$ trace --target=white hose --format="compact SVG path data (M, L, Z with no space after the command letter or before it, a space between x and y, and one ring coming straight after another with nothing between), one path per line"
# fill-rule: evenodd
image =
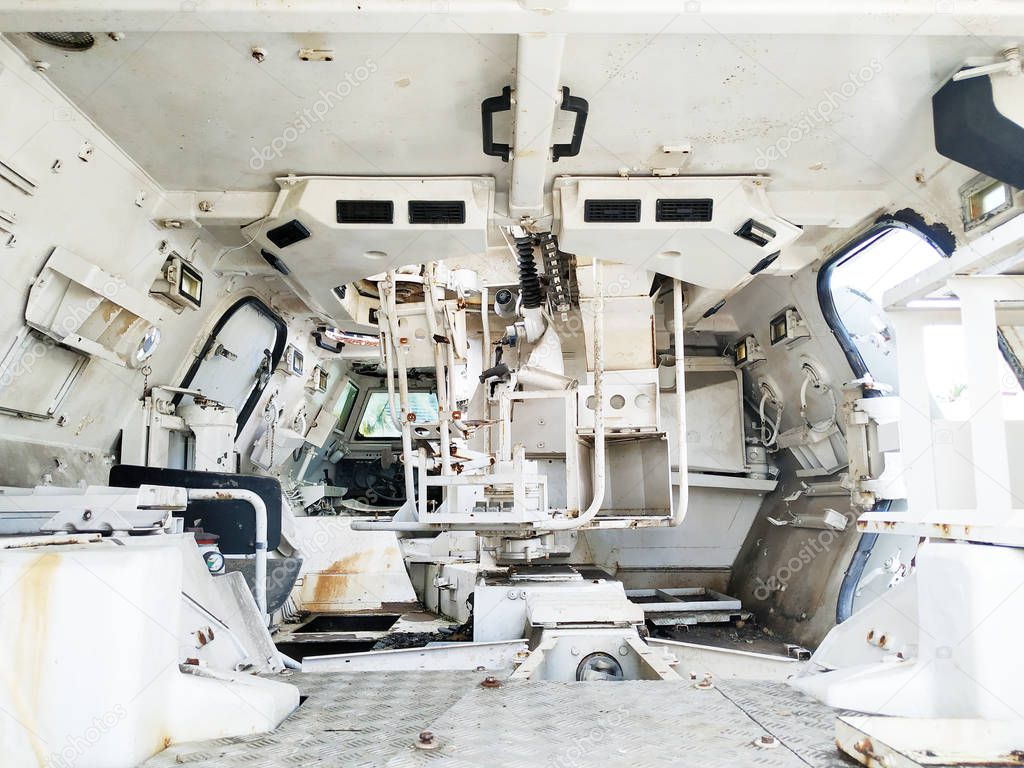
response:
M810 375L805 375L803 382L800 389L800 413L806 427L811 431L816 433L827 432L835 425L838 413L838 402L832 387L826 384L813 383ZM832 412L830 417L815 424L811 423L807 417L807 390L812 384L818 388L828 391L831 396L832 402Z
M761 423L761 440L765 447L768 448L775 444L778 438L780 429L783 406L781 402L775 401L777 409L776 418L774 422L767 418L765 411L765 405L770 398L768 391L763 391L763 395L759 404L759 415ZM766 436L765 427L766 424L771 424L773 428L773 432L770 438Z

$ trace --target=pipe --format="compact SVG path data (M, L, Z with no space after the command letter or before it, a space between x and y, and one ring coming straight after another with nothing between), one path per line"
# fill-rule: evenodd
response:
M381 352L385 366L388 397L388 409L391 421L396 430L401 431L402 425L395 408L395 392L393 362L390 350L390 331L386 328L387 318L386 301L381 301L378 313L378 323L382 318L385 322L381 325L381 333L382 337ZM386 284L378 283L379 294L386 297Z
M409 398L407 372L405 364L404 350L399 349L400 340L398 336L397 317L397 306L395 292L397 278L395 271L391 270L388 274L385 290L385 297L387 304L386 314L388 325L388 333L395 356L398 378L398 384L402 422L401 429L403 451L406 500L415 503L416 498L412 464L410 460L412 453L411 423L408 417L409 412Z
M279 651L278 653L284 666L288 669L297 670L301 670L302 668L301 664L287 655Z
M255 574L254 595L257 606L264 621L269 623L267 612L267 595L266 590L267 572L268 522L266 507L261 497L253 491L243 489L212 488L208 489L188 489L188 500L237 500L247 502L253 508L255 519Z
M489 291L487 285L482 285L480 291L481 291L480 306L483 340L483 357L482 369L484 370L490 367L490 351L491 339L489 323Z
M546 531L577 529L595 517L603 504L605 493L605 430L603 389L604 363L603 357L604 351L603 285L600 262L595 259L593 263L594 273L595 304L594 331L594 395L595 399L594 432L595 447L593 484L594 496L586 511L577 517L545 522L538 529ZM571 450L574 446L567 446L567 450Z
M677 503L672 512L671 527L679 526L687 516L689 498L688 489L688 469L687 432L685 404L684 324L683 319L682 283L677 279L673 279L673 314L677 408L677 425L679 493Z
M437 306L434 294L435 285L434 278L435 263L427 268L424 281L424 293L426 305L426 315L432 343L435 366L435 373L438 402L438 415L442 469L442 475L452 474L450 426L449 422L451 405L449 377L445 375L445 363L441 346L437 339L440 335L437 319ZM449 337L448 347L452 347L453 339ZM449 366L449 374L454 370Z

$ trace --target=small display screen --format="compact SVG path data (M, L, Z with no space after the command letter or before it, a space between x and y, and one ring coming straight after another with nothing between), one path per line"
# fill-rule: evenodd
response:
M787 312L783 312L772 320L770 326L770 338L773 345L787 338L788 334L788 327Z

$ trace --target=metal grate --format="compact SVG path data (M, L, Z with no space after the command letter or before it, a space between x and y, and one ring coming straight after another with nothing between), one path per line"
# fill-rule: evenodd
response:
M31 32L30 36L40 42L61 50L78 52L89 50L95 43L95 38L91 33L85 32Z
M466 220L465 201L459 200L455 201L409 201L408 206L409 224L464 224Z
M636 223L640 221L641 201L637 199L591 199L584 202L584 221L590 223L610 222L627 223Z
M354 224L392 224L394 220L394 203L389 200L338 200L336 203L337 223Z
M656 205L656 222L708 222L712 221L713 205L713 199L658 199Z

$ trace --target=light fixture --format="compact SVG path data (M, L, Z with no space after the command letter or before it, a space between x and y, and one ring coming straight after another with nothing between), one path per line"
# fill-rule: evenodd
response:
M964 230L968 231L987 222L1012 208L1014 191L1010 185L981 173L959 189Z
M194 265L186 261L176 252L172 252L165 262L162 272L152 288L150 293L163 297L179 307L187 307L195 310L201 306L203 289L203 275Z
M753 243L758 246L762 247L766 245L776 237L776 231L769 227L753 219L749 219L733 233L739 237Z
M797 310L791 307L784 310L770 320L769 334L771 345L775 345L779 343L785 343L787 347L792 346L800 341L810 337L810 331Z
M733 360L736 367L746 367L765 360L766 356L757 341L753 335L747 335L734 344L733 349Z
M136 368L140 367L149 359L153 356L161 340L161 332L159 327L151 325L146 331L132 354L127 361L129 368Z
M327 371L323 369L320 365L316 365L313 369L308 388L315 392L326 392L328 387L329 375Z
M285 368L286 372L292 375L299 376L303 375L304 365L304 357L300 351L293 345L288 345L285 352L284 357Z

